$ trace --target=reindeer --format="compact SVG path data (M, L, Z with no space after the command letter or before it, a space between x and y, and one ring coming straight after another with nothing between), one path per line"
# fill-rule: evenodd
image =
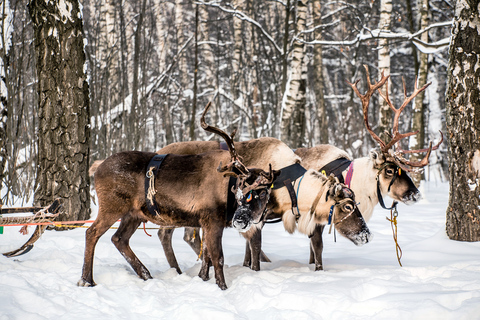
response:
M279 169L289 166L297 162L299 158L292 157L293 151L281 141L273 138L261 138L235 143L237 152L243 157L243 162L247 165L254 165L261 168L268 163L275 163L274 168ZM264 224L258 224L251 230L245 233L245 222L240 219L232 221L233 226L242 231L247 240L244 266L250 267L254 270L260 270L260 260L269 261L261 250L261 229ZM287 230L295 230L292 226L291 200L286 189L272 190L271 200L268 206L270 214L267 216L277 218L284 217L284 223ZM222 148L219 142L209 141L175 142L157 151L157 153L194 154ZM355 215L352 215L354 222L347 221L343 227L337 228L341 233L358 245L368 242L370 238L370 233L362 221L357 217L358 210ZM163 248L171 267L181 272L176 261L171 242L174 229L159 229L158 236L162 243ZM308 190L328 190L332 182L325 188L325 177L312 171L306 173L303 185L308 186ZM198 229L185 228L185 239L198 255L199 249L194 242L200 238L192 235L200 233ZM329 213L330 204L327 209L317 210L317 217L311 217L312 225L324 226ZM304 197L303 191L297 206L301 212L306 214L315 196L309 193L310 197ZM343 192L336 196L346 197L352 193ZM313 236L309 231L299 228L300 232ZM341 216L340 212L337 216Z
M409 176L407 172L418 172L428 164L428 159L432 150L436 150L443 141L443 135L440 131L441 139L434 147L430 141L429 148L417 150L403 150L398 146L401 139L414 135L419 132L400 133L398 129L400 114L413 98L426 89L431 83L427 84L418 89L415 81L414 92L408 97L406 87L404 82L404 101L398 109L394 107L388 95L388 91L382 93L381 88L386 82L387 89L389 76L381 74L381 78L377 83L371 84L368 67L364 66L366 70L368 91L362 95L357 87L359 80L354 83L347 82L361 100L365 125L369 133L380 146L371 150L369 156L352 160L345 151L330 145L320 145L307 149L302 147L294 152L302 158L302 165L306 167L321 170L335 161L341 164L339 168L332 170L342 179L346 179L349 171L350 172L348 184L356 195L360 210L367 223L372 215L374 208L379 202L384 209L392 209L386 207L383 200L383 196L388 196L395 201L399 201L408 205L412 205L421 199L421 195ZM371 128L368 119L369 100L376 90L394 112L394 121L390 140L387 144L377 136ZM323 243L322 238L323 226L318 226L311 238L311 246L310 263L315 263L316 269L322 269L322 255ZM403 155L407 153L427 153L422 160L415 162L408 161Z
M421 194L412 181L407 172L415 170L410 168L421 168L427 165L430 152L437 149L443 141L443 135L440 131L441 139L436 146L419 150L391 150L402 138L415 134L415 132L404 134L398 132L399 115L413 98L428 87L429 83L419 89L415 86L413 94L408 96L404 84L404 101L401 107L396 110L388 97L388 92L382 95L395 113L392 140L388 143L383 142L372 130L368 122L368 110L369 100L377 89L381 94L380 89L388 80L389 76L382 75L378 83L371 84L368 69L365 65L367 75L368 89L363 96L357 88L358 81L353 84L349 83L362 101L366 129L379 144L378 148L372 149L367 157L353 159L344 151L332 145L320 145L310 148L300 148L295 150L295 154L300 157L302 166L308 169L320 170L337 160L340 166L330 167L337 177L345 179L351 167L350 185L355 194L364 219L368 221L371 217L375 206L379 203L385 208L383 197L388 196L395 201L399 201L409 205L416 203L421 198ZM166 151L182 154L194 154L220 148L219 142L207 141L177 142L157 151L161 153ZM322 236L324 225L317 225L311 236L311 246L310 263L315 263L315 270L323 270L322 256L323 246ZM269 156L263 153L260 146L252 145L251 141L239 142L235 145L240 155L249 154L264 160ZM257 231L254 237L250 238L247 244L244 262L244 266L251 266L252 253L250 248L254 246L258 252L261 246L261 232ZM159 230L159 237L163 246L173 254L171 247L172 228L166 232ZM401 154L427 152L425 156L421 161L412 163L405 159ZM192 230L186 227L184 240L192 240ZM262 254L262 260L268 261L267 257ZM189 242L194 247L193 241Z
M228 175L237 176L237 183L233 190L238 204L237 210L246 210L253 215L264 211L271 191L271 186L279 172L270 169L268 173L259 169L248 169L241 162L235 150L233 139L234 134L229 136L219 129L211 127L205 124L204 129L221 135L227 142L229 152L219 150L197 155L178 155L168 154L155 174L150 160L157 154L150 152L140 152L136 151L122 152L112 155L100 164L95 172L95 186L99 203L98 217L86 233L85 255L82 276L78 282L78 286L94 286L93 273L93 262L95 246L99 239L117 220L121 219L119 228L112 238L112 242L126 259L140 278L146 280L152 278L148 269L144 266L131 249L129 245L130 238L141 222L149 221L162 226L177 227L201 227L204 232L205 247L204 260L208 264L213 263L216 283L223 290L227 288L223 271L223 254L221 242L223 230L227 225L226 219ZM208 269L198 274L204 281L209 279ZM251 196L254 191L262 195L244 202L242 200ZM219 170L224 176L214 170L220 162ZM205 113L208 109L208 104L201 119L203 125ZM227 166L221 167L221 163L230 162ZM146 175L151 178L146 185ZM247 201L250 207L244 208Z

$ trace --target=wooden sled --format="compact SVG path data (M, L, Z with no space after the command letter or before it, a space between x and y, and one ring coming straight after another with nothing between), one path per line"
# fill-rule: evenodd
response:
M56 199L50 206L44 207L31 207L9 208L0 208L0 225L6 226L13 225L17 225L33 223L46 223L51 222L58 216L61 205L59 199ZM9 252L3 253L4 256L9 257L15 257L27 253L33 248L33 244L39 239L46 229L48 225L37 225L33 234L27 242L18 249ZM32 213L28 216L21 216L5 217L4 214L13 214L16 213Z

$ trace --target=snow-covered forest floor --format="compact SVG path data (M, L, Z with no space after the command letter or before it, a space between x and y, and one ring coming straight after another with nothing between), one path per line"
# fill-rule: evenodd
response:
M28 254L14 258L0 257L0 319L241 319L480 319L480 243L468 243L449 240L445 233L445 214L448 198L448 184L431 182L422 186L424 198L419 204L412 206L399 205L398 240L403 251L402 268L398 265L390 224L385 218L389 213L378 206L368 224L374 235L372 242L360 247L337 235L337 242L328 232L324 232L324 271L314 272L313 265L308 264L309 240L305 235L285 233L282 224L269 224L263 230L263 249L273 262L261 264L262 271L256 272L242 266L245 242L233 228L225 230L223 241L225 260L225 274L229 290L221 291L212 279L206 283L196 276L201 266L193 252L183 240L183 230L177 230L174 235L174 248L183 274L179 275L168 266L155 230L148 230L152 238L139 229L132 238L131 246L155 279L147 281L140 280L109 240L114 230L109 231L100 240L97 246L94 265L94 278L98 285L92 288L76 287L80 277L83 259L85 228L62 232L47 231ZM18 247L29 238L18 233L18 227L6 227L0 238L0 251L5 252Z

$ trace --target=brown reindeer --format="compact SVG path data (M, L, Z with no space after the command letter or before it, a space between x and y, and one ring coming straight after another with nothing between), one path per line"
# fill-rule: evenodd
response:
M238 181L234 190L238 206L237 210L244 210L245 204L242 200L249 197L253 191L263 195L250 200L248 210L253 216L264 211L269 198L272 183L279 172L275 172L270 168L269 173L259 169L247 169L241 162L234 148L233 138L222 131L202 124L205 130L220 134L226 141L230 152L218 150L198 155L168 155L154 175L146 197L145 177L152 173L150 162L156 153L134 151L117 153L108 158L100 164L95 172L95 186L99 203L98 217L86 233L85 255L82 276L78 283L79 286L95 286L93 278L93 263L95 246L98 240L117 220L121 219L119 228L112 238L112 242L126 259L140 278L146 280L152 278L148 270L135 255L128 244L130 238L141 222L149 221L162 226L177 227L202 227L204 234L205 246L204 259L207 264L213 263L216 282L221 289L227 289L223 272L223 255L221 241L223 230L227 225L225 214L227 207L228 174L236 176ZM199 274L203 280L208 280L208 268ZM157 204L152 213L147 207L148 203ZM221 174L216 170L219 163L230 163L226 166L218 168ZM208 108L208 104L202 116L202 123Z
M275 169L279 169L292 165L293 151L281 141L273 138L260 138L235 144L237 152L243 157L243 162L247 165L256 166L261 168L270 162L276 164ZM302 195L298 201L298 207L301 213L307 213L314 199L318 192L327 190L331 183L325 188L325 177L314 172L307 172L303 182ZM257 224L255 228L243 233L247 241L244 265L250 267L254 270L260 270L261 244L261 229L264 224ZM291 200L285 187L280 189L273 190L269 204L269 218L282 217L291 222L288 218L292 216L291 209ZM171 144L156 152L161 153L193 154L210 150L218 150L221 145L217 142L209 142L193 141L191 142L181 142ZM368 242L370 235L364 223L357 216L358 210L352 217L354 221L350 225L348 220L343 226L338 226L337 230L358 245ZM174 229L161 229L158 234L171 267L180 270L176 261L171 242ZM317 217L311 221L323 227L326 223L330 206L316 211ZM195 249L191 234L199 234L198 230L186 228L184 238ZM233 221L233 226L237 224L238 230L245 231L241 219ZM305 230L299 228L301 232L312 235ZM339 193L345 197L346 193ZM295 184L301 179L296 179Z

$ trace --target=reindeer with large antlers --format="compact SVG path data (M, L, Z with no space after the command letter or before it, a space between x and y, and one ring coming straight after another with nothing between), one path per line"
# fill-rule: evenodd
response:
M395 201L400 201L408 205L413 204L421 198L421 194L412 181L407 172L418 171L428 164L428 158L432 150L436 150L443 141L443 136L440 131L441 137L440 142L434 146L430 145L428 149L414 150L404 150L400 148L398 142L402 139L413 135L418 132L399 133L399 122L400 114L416 95L427 88L429 84L419 88L415 85L413 93L408 97L404 83L404 101L399 108L395 108L390 100L387 92L381 92L381 88L387 83L389 76L381 75L381 79L375 83L371 83L368 69L365 65L368 90L362 95L357 87L359 80L353 83L347 81L362 102L365 126L374 140L379 144L379 148L372 149L368 157L353 159L344 151L332 145L319 145L312 148L299 148L294 152L301 157L303 166L334 174L343 180L354 191L361 212L367 222L371 217L375 206L378 202L383 208L387 209L382 198L387 195ZM385 142L378 137L370 126L368 119L368 108L370 100L376 90L388 104L395 114L393 127L390 142ZM317 270L322 268L321 256L323 248L323 242L322 237L323 227L318 225L311 239L311 249L310 262L315 264ZM427 153L421 161L415 162L408 161L403 155L407 153Z
M252 215L261 216L268 201L272 183L279 172L275 172L270 168L269 173L259 169L246 169L235 150L232 137L219 129L204 125L206 130L219 134L228 142L229 152L219 150L199 155L167 155L158 166L151 161L156 155L155 153L134 151L117 153L106 159L95 171L95 186L99 203L98 217L86 233L85 255L82 276L78 283L79 286L93 286L93 268L94 250L98 239L120 218L120 226L112 238L112 242L126 259L140 278L146 280L152 278L148 270L131 250L129 240L141 222L149 221L162 226L177 227L201 227L204 231L204 259L207 264L213 263L216 282L221 289L227 289L223 272L223 255L221 242L223 230L227 225L225 213L227 209L227 191L229 179L226 175L233 175L239 178L234 190L237 202L237 210L247 210ZM202 270L199 275L205 280L209 279L208 270ZM221 174L216 170L218 163L230 163L221 169ZM259 195L252 197L253 191Z

